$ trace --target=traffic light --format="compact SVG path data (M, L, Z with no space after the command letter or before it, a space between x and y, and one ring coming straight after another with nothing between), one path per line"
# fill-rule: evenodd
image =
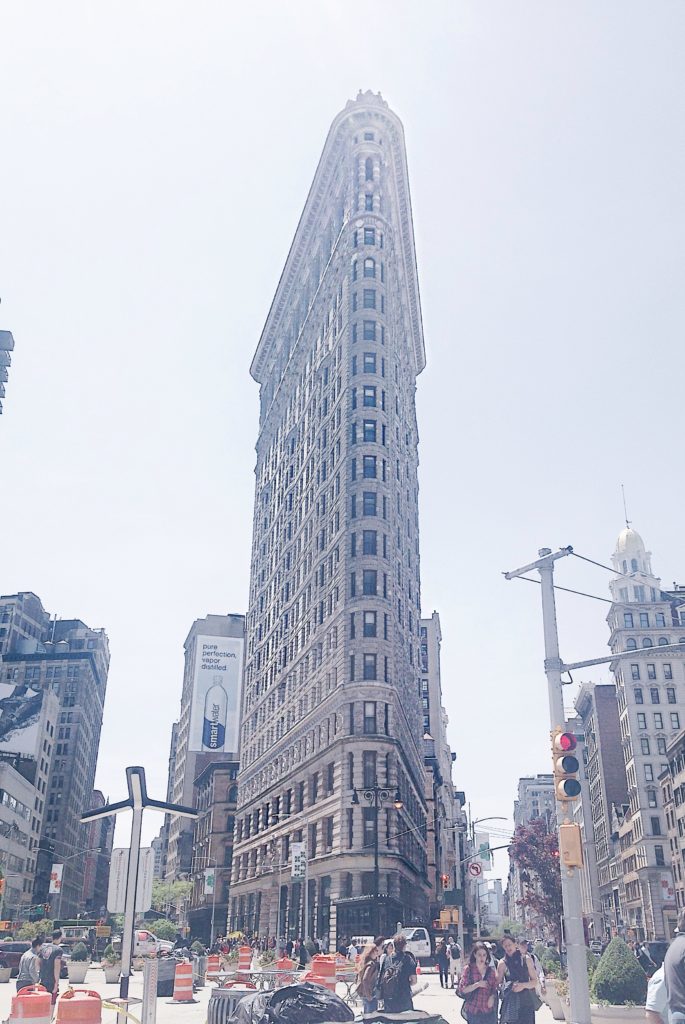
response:
M553 771L555 782L555 793L558 800L567 801L578 797L581 791L581 784L577 777L580 767L579 762L574 752L577 746L577 737L572 733L564 731L558 727L552 734Z
M449 874L442 874L440 876L443 888L445 889L449 888L450 878Z

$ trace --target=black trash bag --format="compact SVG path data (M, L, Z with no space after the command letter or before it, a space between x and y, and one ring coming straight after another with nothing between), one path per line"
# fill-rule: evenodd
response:
M258 993L242 998L228 1024L324 1024L324 1022L349 1022L354 1020L354 1012L337 995L322 986L306 982L301 984L289 985L275 991Z

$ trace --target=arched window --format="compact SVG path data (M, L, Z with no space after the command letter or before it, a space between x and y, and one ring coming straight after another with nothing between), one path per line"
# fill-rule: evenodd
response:
M681 644L685 644L685 637L681 637L678 642Z
M642 643L642 647L645 648L650 648L654 645L653 644L652 640L649 638L643 638Z
M230 788L228 795L228 803L236 803L238 796L238 788L236 784Z
M634 573L638 571L638 564L637 560L633 558L632 560L631 558L631 569Z
M376 274L376 266L375 261L372 257L367 257L364 261L364 266L363 273L365 277L375 278Z
M625 575L627 572L627 561L625 560L623 560L622 565L622 570Z
M632 638L628 638L626 644L626 650L633 650L637 649L636 639Z
M658 640L658 645L662 646L670 644L669 643L669 639L666 637L660 637Z
M365 178L368 182L373 180L373 161L371 157L368 157L365 162Z

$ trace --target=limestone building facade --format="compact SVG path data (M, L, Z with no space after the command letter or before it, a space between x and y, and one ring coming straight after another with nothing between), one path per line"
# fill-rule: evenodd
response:
M247 622L239 787L229 926L264 935L306 933L334 942L337 936L394 928L397 921L425 921L428 911L426 864L426 811L419 655L420 601L418 503L418 439L415 406L416 381L425 359L405 146L401 122L380 96L367 92L350 101L332 125L250 370L261 390L250 594ZM290 876L292 845L307 843L308 881ZM373 868L376 840L379 860L378 886Z
M685 726L685 631L681 615L685 600L685 592L665 592L652 570L651 556L638 532L627 526L621 533L611 562L616 573L610 585L613 602L607 619L611 632L609 643L612 653L629 652L627 656L612 663L617 695L620 730L628 792L628 806L620 824L619 836L625 895L624 925L642 940L671 938L676 916L666 822L659 778L668 768L668 747Z

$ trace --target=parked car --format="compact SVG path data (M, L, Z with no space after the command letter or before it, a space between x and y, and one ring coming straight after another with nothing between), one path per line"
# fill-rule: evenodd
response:
M590 942L589 947L592 953L598 956L602 954L604 946L600 939L592 939Z

